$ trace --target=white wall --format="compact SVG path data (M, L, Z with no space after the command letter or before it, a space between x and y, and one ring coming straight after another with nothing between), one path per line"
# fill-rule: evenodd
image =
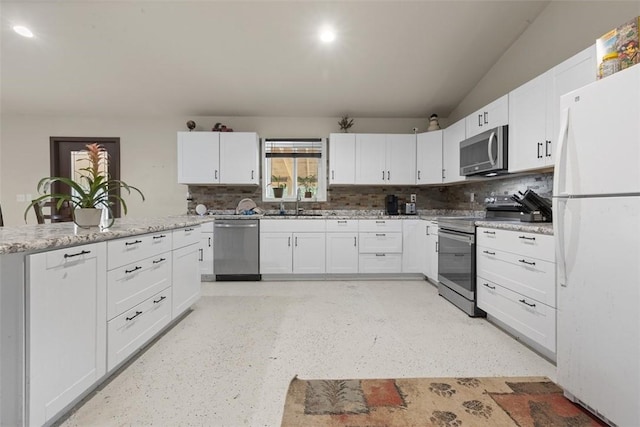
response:
M469 114L489 103L593 44L603 34L640 14L640 1L552 1L491 69L487 74L453 111L448 118L451 123Z
M129 209L128 217L153 217L187 213L186 186L177 184L176 159L176 132L187 130L185 123L189 118L197 122L197 130L210 130L218 121L237 131L257 131L261 137L328 137L329 133L339 131L338 118L227 117L153 118L95 118L36 116L3 116L0 136L2 143L2 157L0 161L0 203L3 209L5 224L11 226L24 224L23 214L28 202L16 202L17 194L30 194L35 196L37 182L43 177L50 175L49 151L49 137L54 136L119 137L121 148L121 179L141 189L147 200L143 203L136 194L126 199ZM412 133L413 126L425 130L428 124L426 119L365 119L355 118L351 132ZM27 216L29 223L35 223L35 215L31 211Z

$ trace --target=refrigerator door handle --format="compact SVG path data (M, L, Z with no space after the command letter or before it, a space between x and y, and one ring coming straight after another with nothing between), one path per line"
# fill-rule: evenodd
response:
M557 276L556 280L561 287L567 287L566 272L565 245L565 212L568 199L562 198L555 198L554 203L554 222L553 220L556 250L556 266Z
M570 109L566 108L561 113L561 121L560 132L558 138L557 154L555 166L553 195L559 197L566 195L567 157L567 147L568 133L570 114Z

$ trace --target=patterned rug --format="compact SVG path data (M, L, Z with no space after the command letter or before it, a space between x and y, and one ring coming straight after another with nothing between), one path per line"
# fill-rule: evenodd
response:
M566 399L558 386L545 377L497 377L493 378L432 378L410 379L342 380L302 380L294 377L289 387L285 404L282 427L407 427L411 426L458 427L500 427L504 426L527 427L576 427L605 425L578 406Z

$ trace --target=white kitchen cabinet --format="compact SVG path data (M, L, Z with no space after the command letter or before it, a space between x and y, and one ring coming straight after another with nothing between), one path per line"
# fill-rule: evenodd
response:
M466 138L470 138L483 132L497 127L509 124L509 104L510 100L508 95L504 95L477 111L466 117L465 121L466 125Z
M398 273L402 272L403 246L402 220L384 220L359 220L359 272L364 274L371 273Z
M173 230L172 273L172 294L171 298L172 306L172 320L178 317L200 298L201 288L199 260L200 253L199 249L200 235L200 226L193 226L184 228Z
M452 183L465 181L466 177L461 175L460 174L460 144L465 138L466 133L465 128L465 119L462 119L443 130L443 144L442 153L443 157L442 180L443 183Z
M340 133L331 133L329 141L329 167L330 171L329 178L329 184L355 184L356 146L356 134Z
M358 273L358 260L359 256L358 241L358 220L327 220L326 249L326 273L331 274L353 274Z
M288 232L263 232L261 229L260 236L260 274L291 274L293 270L293 256L292 233Z
M416 140L414 134L356 134L356 165L355 170L356 176L355 180L356 184L371 185L415 185L415 170Z
M426 225L423 221L425 249L425 268L423 272L433 283L438 283L438 247L439 243L438 238L438 225L437 221L426 221Z
M508 327L511 332L549 357L554 358L556 347L556 301L555 256L553 236L505 230L478 227L476 232L477 236L476 261L477 265L477 303L479 308Z
M260 230L260 274L320 274L325 273L326 233L326 221L319 219L310 220L292 219L283 220L262 220Z
M408 220L402 220L402 273L422 273L426 258L423 242L424 241L422 232L424 221L419 219L412 219Z
M249 132L178 132L178 183L185 184L228 184L235 185L240 184L257 185L259 181L259 139L257 133Z
M220 139L220 184L242 184L257 185L259 182L259 138L257 134L253 132L218 132Z
M213 222L209 222L201 225L200 236L200 254L199 258L200 264L200 275L214 275L214 254L213 235L214 231Z
M219 132L178 132L177 137L178 151L177 155L178 163L178 183L185 184L210 184L219 183L220 169L220 147Z
M595 44L514 90L509 95L509 172L521 172L550 167L554 166L554 158L553 154L559 132L560 102L560 96L597 80L594 71L596 69Z
M417 135L416 144L416 171L415 184L437 184L442 183L442 173L443 165L442 161L443 141L443 130L422 133Z
M106 372L106 242L56 250L27 256L28 307L27 312L27 367L28 425L43 425L98 381Z
M295 274L323 274L326 270L325 261L326 243L326 236L324 232L318 232L314 233L293 233L293 268L292 272Z

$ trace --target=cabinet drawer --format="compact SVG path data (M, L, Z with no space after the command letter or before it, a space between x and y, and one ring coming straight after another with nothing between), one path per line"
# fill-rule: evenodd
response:
M200 225L195 225L197 226L192 226L173 230L173 243L172 248L174 249L183 247L194 244L199 243L200 237Z
M548 306L511 291L478 276L477 301L478 307L515 330L554 353L556 349L556 310Z
M393 232L391 233L387 232L365 233L359 233L360 247L360 253L402 253L402 233Z
M326 232L326 221L323 219L280 219L266 220L262 219L260 222L260 232L287 232L291 233L298 232Z
M73 266L77 263L85 261L97 257L96 247L95 249L96 244L88 244L79 246L49 251L43 254L46 259L45 263L46 269L49 269L69 265Z
M107 242L108 260L108 270L120 267L131 263L135 261L151 257L171 250L172 238L171 232L160 232L158 233L148 234L132 236L127 238L114 240Z
M326 220L326 232L358 232L358 220Z
M107 283L107 318L111 319L116 316L147 299L163 289L171 285L171 253L167 252L156 256L117 268L108 272Z
M555 276L555 263L501 251L492 248L478 247L476 261L477 275L482 278L499 284L504 287L548 305L552 307L556 307Z
M382 219L380 220L359 220L359 232L402 232L402 220L388 220Z
M400 273L402 270L402 254L397 253L361 254L359 256L359 273Z
M166 325L171 321L171 288L169 287L108 322L108 344L107 369L110 371L142 346Z
M478 228L477 233L477 242L478 246L482 246L499 249L502 251L515 253L548 261L555 262L555 249L553 236L538 234L486 228Z

